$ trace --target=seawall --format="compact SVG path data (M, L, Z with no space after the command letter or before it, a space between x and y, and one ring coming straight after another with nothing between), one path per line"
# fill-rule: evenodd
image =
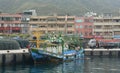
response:
M99 49L91 49L87 48L89 49L84 49L85 56L102 56L100 57L105 56L112 57L112 56L116 57L120 57L120 48L106 49L101 49L103 48Z
M11 65L19 64L23 64L28 63L32 61L32 58L31 57L28 49L21 49L17 50L0 50L0 66L6 65L10 65L13 64Z

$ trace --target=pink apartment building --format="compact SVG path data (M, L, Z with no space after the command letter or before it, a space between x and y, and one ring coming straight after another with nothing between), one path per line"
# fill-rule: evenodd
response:
M93 38L93 17L76 17L75 20L75 33L80 35L82 37L86 39L90 39Z
M20 33L21 31L21 25L22 27L21 22L21 15L17 14L12 14L4 13L0 13L0 33Z

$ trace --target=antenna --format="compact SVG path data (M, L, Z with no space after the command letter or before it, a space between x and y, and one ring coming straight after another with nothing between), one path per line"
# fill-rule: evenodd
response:
M120 7L119 9L119 17L120 15Z

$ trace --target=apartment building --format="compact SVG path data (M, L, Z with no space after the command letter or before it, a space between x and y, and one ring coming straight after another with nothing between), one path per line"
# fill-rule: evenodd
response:
M17 14L12 14L4 13L0 13L0 33L21 33L21 15Z
M106 39L116 39L120 38L120 17L94 17L94 30L93 31L94 35L99 36L101 36Z
M74 24L75 16L66 16L68 15L64 16L52 15L54 16L32 16L30 19L30 23L29 21L30 26L30 30L31 32L34 31L41 31L45 33L54 33L52 32L56 33L60 33L59 32L69 35L67 34L71 35L69 34L74 34L75 30L74 32Z
M27 10L23 11L22 13L20 13L22 17L21 20L22 30L21 28L22 31L20 32L25 33L29 33L29 25L30 17L33 16L37 16L36 10Z
M89 39L93 38L93 32L92 34L93 30L93 17L76 17L75 20L75 30L76 34L80 34L78 35L84 38Z

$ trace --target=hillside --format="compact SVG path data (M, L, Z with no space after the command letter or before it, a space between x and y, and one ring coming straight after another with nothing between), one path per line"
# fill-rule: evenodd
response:
M36 9L39 15L50 15L54 13L63 14L77 15L81 15L89 11L93 11L99 13L105 13L109 12L114 13L118 13L120 5L119 2L120 4L120 0L0 0L0 10L1 12L14 13L21 12L28 9Z

